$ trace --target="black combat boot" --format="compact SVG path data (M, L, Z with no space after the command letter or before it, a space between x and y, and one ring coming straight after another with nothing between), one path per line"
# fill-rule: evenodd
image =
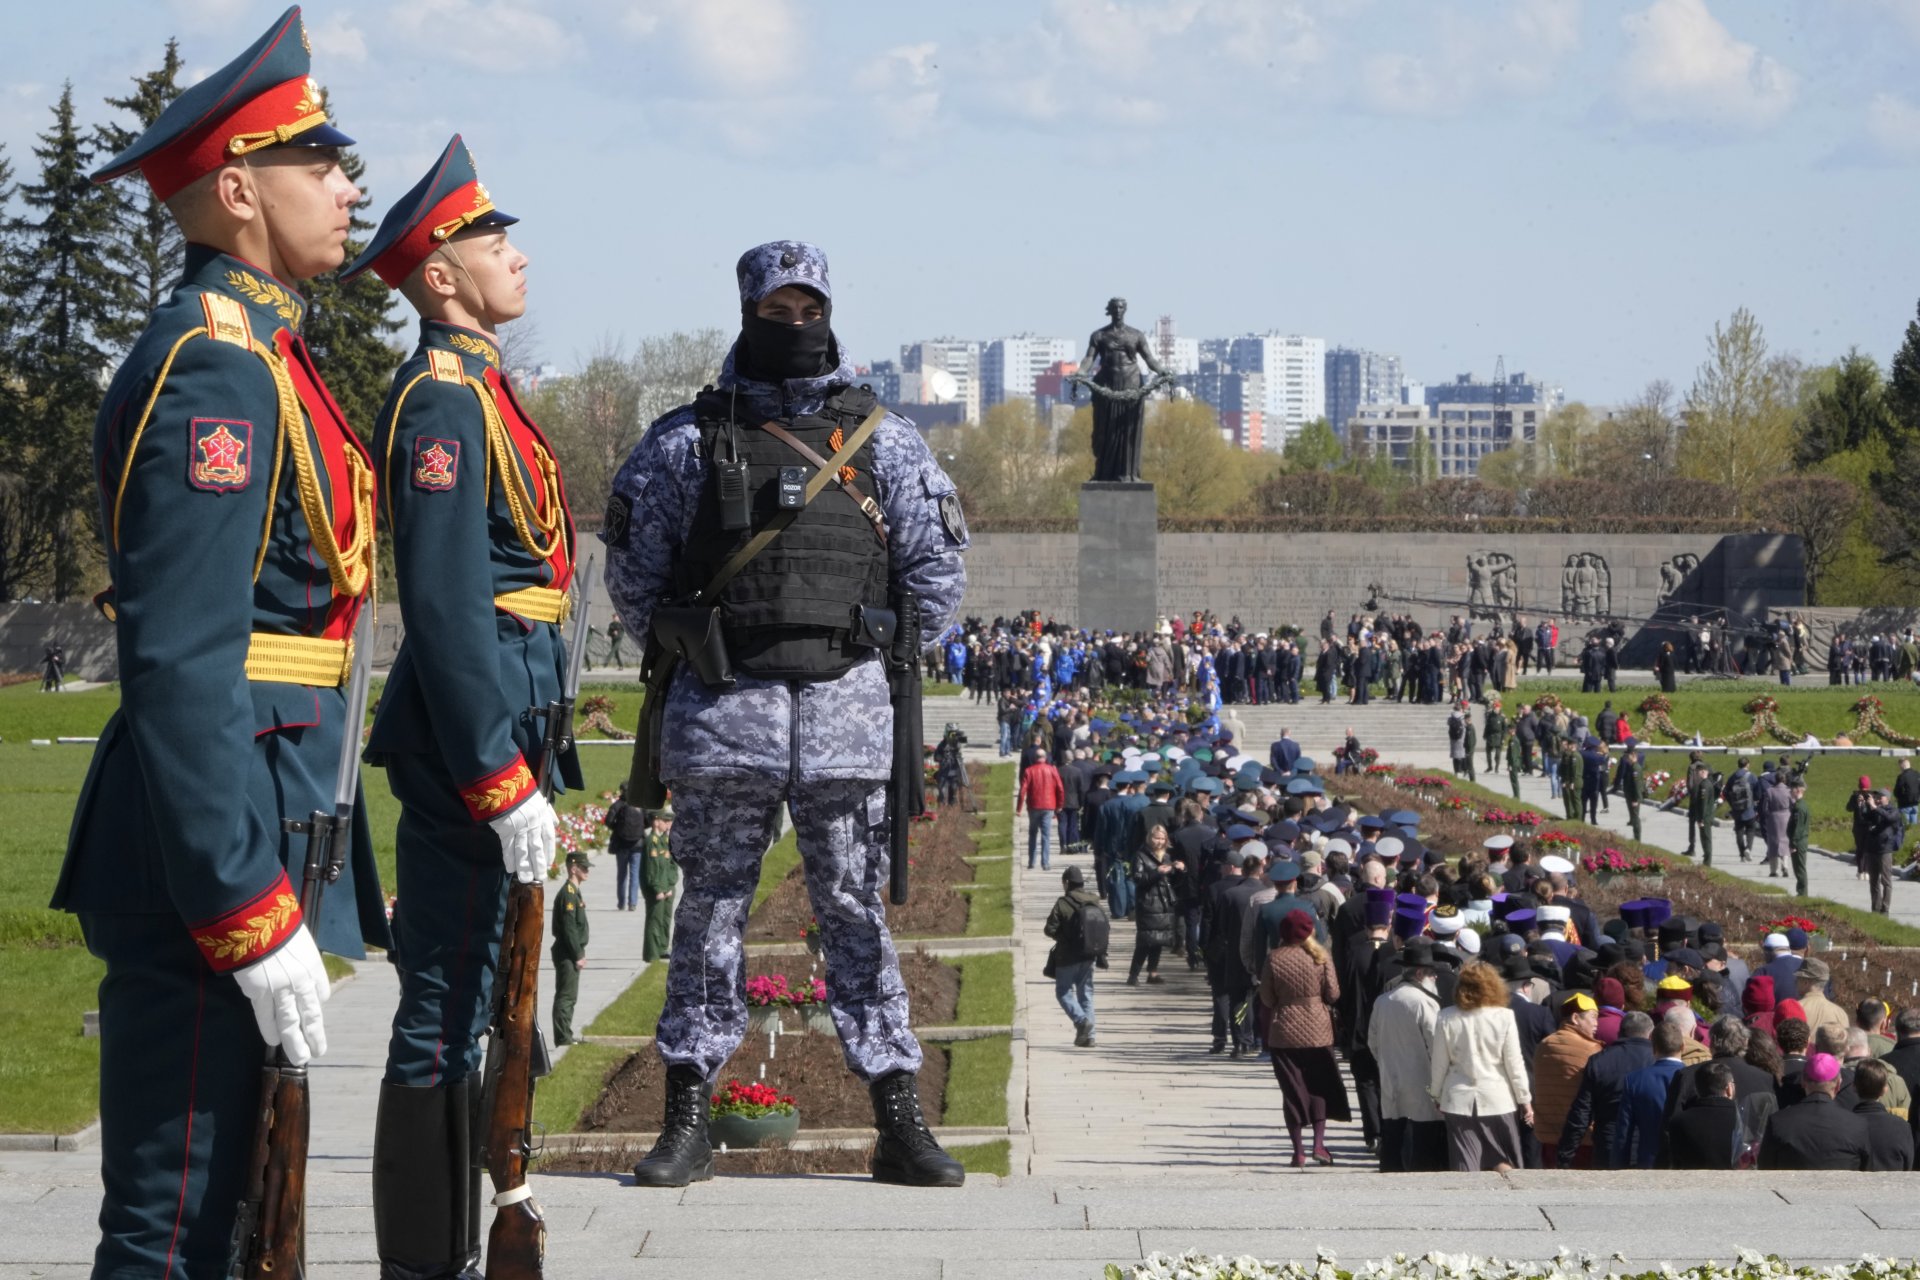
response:
M372 1170L372 1189L376 1240L381 1280L480 1280L478 1172L469 1136L473 1108L469 1081L462 1080L446 1088L382 1084L378 1108Z
M633 1168L637 1186L652 1187L686 1187L690 1182L710 1180L713 1176L713 1151L708 1138L709 1092L708 1083L700 1071L690 1066L670 1066L667 1071L666 1094L662 1132L650 1152Z
M878 1136L871 1163L872 1178L878 1182L915 1186L957 1187L964 1183L964 1168L942 1149L926 1125L917 1095L915 1074L907 1071L898 1071L869 1084Z

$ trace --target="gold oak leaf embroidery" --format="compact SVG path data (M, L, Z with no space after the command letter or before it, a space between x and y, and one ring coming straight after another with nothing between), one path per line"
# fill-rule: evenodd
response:
M498 354L490 344L467 335L455 333L448 336L450 344L461 350L482 357L489 365L497 367L499 362Z
M271 307L277 315L291 323L299 318L299 306L288 292L272 281L264 280L247 271L229 271L226 278L229 285L258 305Z
M525 784L531 782L532 776L527 766L523 762L511 775L493 787L471 793L466 797L475 809L484 814L493 812L502 808L516 797Z
M197 938L198 943L216 960L240 959L267 947L280 932L286 928L298 906L298 899L289 893L280 893L264 914L247 918L244 928L230 930L223 935Z

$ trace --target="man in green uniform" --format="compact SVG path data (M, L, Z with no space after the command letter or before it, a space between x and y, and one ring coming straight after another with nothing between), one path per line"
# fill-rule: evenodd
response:
M669 951L675 892L680 873L670 853L670 839L674 817L672 808L664 808L653 813L652 828L646 838L641 870L642 892L646 907L643 959L650 963L662 959Z
M1571 822L1580 821L1582 812L1582 759L1572 737L1568 736L1560 740L1558 748L1558 768L1561 790L1561 796L1567 820Z
M324 950L359 958L363 939L386 945L385 918L364 821L356 820L352 854L314 920L304 918L299 885L305 841L282 826L333 806L347 711L352 636L374 568L372 465L319 379L300 334L308 306L295 284L339 267L356 190L338 164L347 138L329 126L296 7L230 63L202 77L93 177L100 183L138 172L178 225L185 243L183 275L131 348L101 399L90 450L108 587L95 600L115 630L121 704L103 729L79 800L52 907L76 913L88 950L106 966L99 990L100 1213L94 1275L171 1277L225 1274L238 1203L247 1190L264 1049L277 1046L296 1067L326 1054ZM37 467L88 465L65 456L44 458Z
M1694 764L1688 782L1686 801L1686 813L1689 837L1687 853L1691 856L1694 850L1696 832L1703 866L1711 866L1713 834L1719 789L1718 781L1703 760Z
M1464 767L1465 775L1470 781L1476 778L1475 767L1476 733L1469 714L1463 712L1463 724Z
M1521 799L1520 782L1522 767L1522 746L1517 736L1507 736L1504 746L1507 770L1513 795L1516 800Z
M1810 808L1806 800L1806 784L1797 779L1791 786L1793 804L1789 814L1788 833L1791 865L1796 885L1795 894L1805 898L1808 894L1808 854L1810 831Z
M1640 761L1640 753L1632 746L1624 750L1615 770L1613 789L1620 794L1624 802L1633 838L1637 841L1642 840L1642 827L1640 813L1640 804L1643 797Z
M554 897L551 952L555 973L552 1013L554 1043L559 1046L575 1043L571 1025L578 994L579 971L584 968L589 932L585 903L578 887L588 879L590 864L585 853L573 852L566 857L567 881Z
M1508 736L1508 722L1497 699L1489 699L1483 725L1484 741L1486 752L1486 766L1489 772L1495 772L1504 754Z

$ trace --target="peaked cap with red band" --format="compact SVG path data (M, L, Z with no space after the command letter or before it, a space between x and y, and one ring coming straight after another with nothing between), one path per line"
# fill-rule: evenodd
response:
M518 219L496 209L486 188L479 183L473 159L461 136L456 133L430 171L389 210L367 248L342 273L341 280L351 280L370 268L390 287L399 287L434 251L460 232L473 228L504 226L516 223Z
M347 146L354 141L328 124L320 88L310 77L310 53L299 7L294 5L245 53L180 94L132 144L91 176L95 183L105 183L139 169L159 198L168 199L198 179L247 154L278 145Z

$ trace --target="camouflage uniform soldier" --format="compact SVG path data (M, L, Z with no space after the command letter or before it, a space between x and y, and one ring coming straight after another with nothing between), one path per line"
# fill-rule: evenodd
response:
M657 646L668 603L684 605L711 585L728 559L783 517L792 522L715 594L731 677L710 682L683 665L665 695L658 771L674 794L673 856L685 876L657 1045L669 1072L662 1138L635 1170L639 1185L679 1186L712 1176L706 1127L708 1084L745 1035L742 930L781 805L791 811L826 958L831 1007L849 1068L870 1085L879 1135L872 1166L877 1181L958 1186L965 1174L925 1129L914 1084L922 1058L880 896L887 879L892 718L885 665L867 621L903 594L918 598L925 634L938 634L963 596L966 530L954 488L910 422L889 413L803 508L780 492L858 442L877 406L833 339L827 260L817 247L788 240L750 249L737 264L743 327L714 390L654 423L617 475L604 526L610 594L630 631Z

